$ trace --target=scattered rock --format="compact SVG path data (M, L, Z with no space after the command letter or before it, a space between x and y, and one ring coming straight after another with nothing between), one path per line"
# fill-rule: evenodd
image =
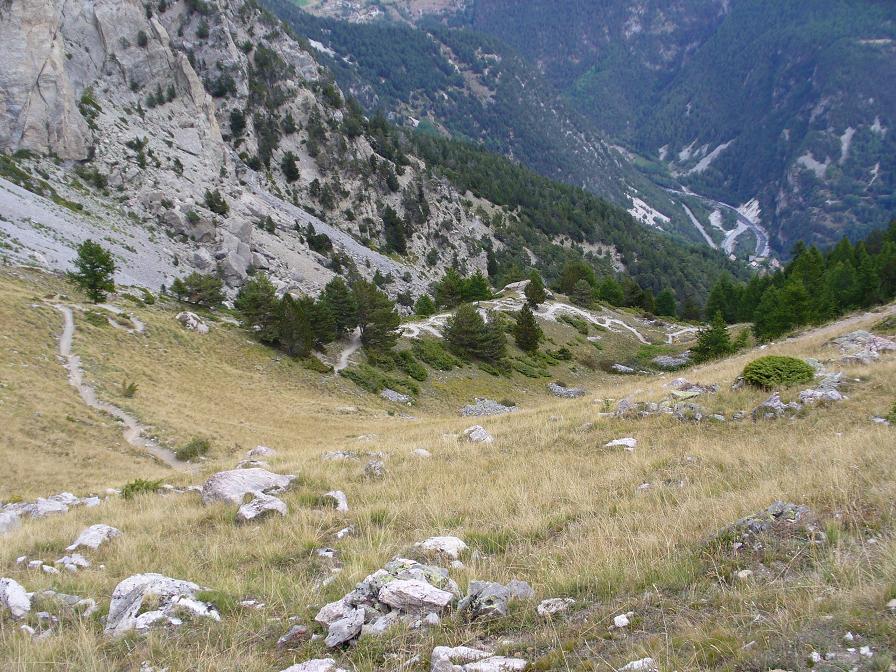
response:
M0 511L0 535L11 531L21 526L21 520L19 514L15 511Z
M664 370L672 370L684 367L691 363L691 355L690 351L686 351L678 355L661 355L654 358L650 361L657 367Z
M390 617L411 625L418 623L420 627L429 623L426 617L429 612L439 612L446 608L461 594L457 584L449 578L446 570L402 558L396 558L357 584L355 589L336 602L325 605L315 617L315 621L332 629L335 624L348 619L352 619L340 625L339 637L349 631L354 632L359 611L361 615L361 624L357 625L358 633L366 625L377 624L367 633L374 634L390 627L388 622L377 622L381 617L394 611L398 616Z
M509 413L516 411L517 407L513 405L509 406L500 403L486 398L476 398L474 403L466 406L461 409L461 415L465 417L478 417L498 415Z
M373 460L368 462L364 470L364 474L368 479L379 480L385 478L385 466L383 460Z
M859 364L866 365L876 362L880 357L881 353L896 351L896 342L884 337L878 336L866 331L859 330L831 340L830 344L837 347L843 355L840 360L843 364L852 365Z
M286 516L288 512L288 508L285 502L275 497L259 491L252 493L253 499L249 502L241 505L236 516L238 522L244 523L260 519L268 515L276 513L282 516Z
M391 402L405 404L410 404L413 399L409 396L398 392L387 387L380 392L380 397Z
M621 614L614 617L613 622L614 627L618 629L622 629L627 628L630 624L629 616L626 614Z
M219 472L207 480L202 489L202 499L204 504L220 501L240 505L246 494L261 492L266 494L282 492L287 489L296 477L292 475L278 475L263 469L253 468Z
M180 625L182 615L205 617L218 621L221 617L214 606L196 599L196 593L201 590L197 584L187 581L173 579L159 574L147 573L132 576L120 582L113 592L104 631L107 635L117 636L132 630L144 630L159 624ZM152 601L154 609L140 614L144 601Z
M551 598L542 601L537 607L536 612L543 617L551 617L564 612L568 611L575 602L573 598Z
M512 599L523 600L533 599L535 596L535 591L528 582L523 581L516 579L512 579L506 586L509 591Z
M72 553L74 554L64 556L61 558L55 561L55 564L63 566L68 572L76 572L80 569L90 567L91 562L82 555L78 553Z
M572 388L556 383L551 383L547 386L550 393L555 396L568 399L579 398L586 395L586 390L579 388Z
M66 548L67 551L73 551L82 546L95 550L104 543L122 534L119 529L103 524L96 524L90 526L82 531L72 545Z
M615 363L610 366L611 372L624 375L633 375L637 373L635 369L627 366L620 363Z
M431 657L431 672L520 672L526 668L528 663L523 659L498 656L486 651L463 646L453 647L439 646L434 648Z
M471 443L492 443L494 439L481 425L475 425L464 430L464 434Z
M752 417L754 421L765 419L775 419L792 416L802 410L802 405L795 402L790 402L786 404L781 400L780 395L776 392L752 411Z
M440 536L436 537L432 537L416 544L415 545L423 551L433 553L441 554L453 559L458 559L461 553L467 549L465 542L459 538L454 536Z
M333 648L341 645L354 639L360 634L365 618L365 612L363 608L358 608L353 610L346 616L330 624L328 633L325 639L325 643L328 647Z
M0 578L0 605L6 608L14 619L21 619L31 611L31 600L28 594L20 584L11 578Z
M281 672L347 672L342 668L338 667L335 661L331 658L316 659L290 666Z
M455 597L453 593L436 587L424 580L418 579L396 579L383 586L379 593L379 600L385 604L399 611L407 613L427 613L431 611L440 611L449 605Z
M265 446L259 445L254 448L247 453L247 457L251 458L262 457L273 457L277 452L273 449Z
M192 312L186 311L177 314L176 318L182 325L185 329L202 334L207 334L209 331L209 327L199 316Z
M311 635L309 630L306 626L299 624L295 624L282 636L277 640L277 649L288 649L301 644L310 639Z
M637 444L637 439L630 437L626 437L624 438L616 439L608 442L603 447L608 448L623 447L628 452L633 452Z
M412 451L415 456L421 458L426 459L431 457L432 453L425 449L421 448L417 448Z
M325 493L324 497L334 500L336 504L336 510L339 512L348 512L349 508L347 498L344 492L340 490L336 490Z
M659 669L654 659L650 658L645 658L630 662L620 668L618 672L658 672Z
M458 604L458 610L469 614L471 620L482 618L499 617L507 616L508 608L511 597L511 592L507 587L499 583L486 581L472 581L469 586L468 593Z

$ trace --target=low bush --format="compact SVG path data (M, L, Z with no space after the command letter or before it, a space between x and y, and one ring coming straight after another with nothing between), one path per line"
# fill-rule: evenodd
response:
M155 494L163 484L163 480L147 480L138 478L122 487L120 495L125 499L129 500L137 496L144 494Z
M195 437L175 451L176 457L182 461L190 461L207 454L211 447L210 440L200 437Z
M395 363L398 368L414 380L422 382L428 378L428 373L425 367L418 362L410 351L402 351L395 354Z
M892 424L896 425L896 402L894 402L890 412L885 418Z
M323 362L315 356L311 356L304 358L301 362L303 367L312 371L323 374L331 373L333 371L333 367Z
M434 340L419 340L413 344L413 352L416 357L436 370L444 371L448 371L456 367L460 367L464 364L459 358L449 352L440 341Z
M558 317L559 321L567 324L575 329L583 335L587 336L589 333L589 323L579 318L567 314L563 314Z
M803 360L785 356L765 356L750 362L743 370L743 378L747 384L765 389L770 389L781 386L787 386L812 380L815 374L815 370Z
M97 311L89 310L85 314L85 318L89 324L98 327L103 327L108 325L108 318L106 314Z
M340 375L350 380L366 391L376 394L387 388L409 395L417 395L420 389L411 381L391 376L380 370L369 365L363 364L356 367L350 367L340 371Z
M138 387L137 383L132 381L127 381L126 379L122 381L121 388L121 393L123 397L128 398L133 398L136 394Z

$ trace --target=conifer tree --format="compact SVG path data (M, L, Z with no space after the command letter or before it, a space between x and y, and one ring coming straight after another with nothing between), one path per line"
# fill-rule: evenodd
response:
M98 303L104 300L108 292L114 291L115 287L113 277L116 267L110 252L94 241L89 239L78 245L75 263L76 271L69 274L70 278L77 284L84 289L91 301Z
M278 340L287 354L293 357L303 358L309 355L314 344L314 333L311 322L310 311L314 302L307 298L295 299L287 292L279 303L277 312Z
M254 331L258 339L265 343L275 343L278 337L276 320L277 310L277 303L275 288L268 278L262 274L258 274L251 278L239 291L233 306L241 313L245 325Z
M699 363L723 357L733 352L733 346L721 311L716 311L711 324L700 332L697 344L692 349L693 361Z
M593 302L593 288L585 279L581 279L576 282L570 298L574 304L587 308L591 306Z
M414 311L417 316L424 317L428 317L434 314L436 310L435 304L434 303L428 294L422 294L415 303L414 307Z
M525 303L517 315L517 319L513 330L515 341L518 347L525 352L530 353L536 352L540 343L544 337L542 329L538 324L532 311L528 304Z
M675 297L671 290L666 288L659 293L656 298L656 314L660 316L674 317L676 314L676 304Z
M353 291L357 307L358 324L361 334L361 341L365 348L376 351L385 351L391 349L397 341L400 318L394 304L387 295L370 282L360 280L353 285Z
M357 304L353 293L342 278L335 277L325 285L320 300L327 305L334 320L334 338L341 338L348 332L352 331L358 326L357 309Z
M524 292L528 305L535 309L547 299L543 280L540 274L534 269L529 276L529 281L525 288Z

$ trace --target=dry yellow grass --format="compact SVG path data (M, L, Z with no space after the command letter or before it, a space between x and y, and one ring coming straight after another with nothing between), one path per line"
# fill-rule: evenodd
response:
M497 437L494 445L472 445L455 438L472 421L456 417L453 406L412 420L386 416L383 403L341 381L311 373L246 340L245 333L218 324L207 338L181 331L167 308L136 309L147 325L146 337L85 328L74 341L91 378L109 398L124 375L141 384L135 399L120 400L174 444L196 435L210 436L216 448L195 476L167 472L172 482L197 482L216 469L230 466L259 442L277 449L273 470L300 475L300 486L286 495L290 516L250 526L234 526L231 506L203 507L195 495L146 496L34 522L4 538L0 568L32 591L48 587L97 598L105 606L116 583L132 573L152 571L199 582L232 598L260 598L266 609L229 612L221 624L196 623L175 632L107 642L97 620L69 626L41 642L25 638L8 620L0 622L0 670L137 670L143 660L168 669L271 671L326 652L317 641L296 652L281 652L273 645L293 614L309 624L317 607L339 596L395 555L411 552L412 543L436 534L457 534L480 552L451 574L464 586L468 579L527 579L542 598L567 594L579 599L580 614L552 625L537 621L532 604L521 605L507 618L491 625L448 621L437 629L365 642L337 656L346 668L360 671L393 669L416 653L427 655L434 643L486 643L534 660L538 669L612 669L649 654L665 669L763 669L806 657L808 650L784 646L823 626L871 637L877 646L895 647L896 620L883 607L896 587L896 548L892 527L896 489L895 430L869 423L896 398L896 357L870 367L850 368L849 400L793 420L687 425L664 416L637 420L600 417L604 398L662 398L664 379L622 379L577 402L531 397L536 406L480 422ZM768 506L775 498L807 504L840 527L811 570L766 583L719 585L699 559L700 545L725 524ZM84 526L98 521L120 527L124 536L93 555L106 566L56 578L14 567L18 555L54 560ZM689 380L722 385L722 393L699 401L715 411L749 410L767 395L752 391L729 392L727 387L755 352L685 372ZM79 464L81 450L96 451L85 431L67 459L41 454L40 465L54 476L30 475L25 458L14 463L22 492L68 484L67 475L90 472ZM40 398L56 406L67 396L64 376L50 389L55 314L36 311L42 321L27 327L46 336L28 344L31 359L48 358ZM871 324L872 317L768 347L767 353L830 357L823 345L833 333ZM324 450L386 451L386 479L372 482L362 476L364 461L328 462L319 459ZM161 468L135 458L120 444L113 455L130 457L132 465L114 464L102 486L157 475ZM345 568L326 589L315 587L329 572L314 556L314 548L336 546ZM352 511L346 515L315 505L315 497L334 487L346 491ZM629 638L607 636L612 615L633 609L640 619ZM29 285L7 279L2 286L4 312L27 300ZM640 443L633 454L603 449L606 440L633 435ZM332 534L349 523L357 534L335 543ZM420 446L433 452L427 461L411 455ZM347 415L338 409L350 404L360 409Z

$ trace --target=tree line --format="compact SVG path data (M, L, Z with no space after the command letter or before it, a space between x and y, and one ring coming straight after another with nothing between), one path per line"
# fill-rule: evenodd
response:
M711 290L706 304L705 315L710 318L719 312L726 323L752 322L755 335L761 342L773 339L801 326L823 323L851 310L865 308L896 298L896 219L885 230L873 232L855 245L845 238L830 250L823 252L816 247L798 243L794 249L792 259L783 269L771 275L755 276L747 283L740 283L723 275Z

